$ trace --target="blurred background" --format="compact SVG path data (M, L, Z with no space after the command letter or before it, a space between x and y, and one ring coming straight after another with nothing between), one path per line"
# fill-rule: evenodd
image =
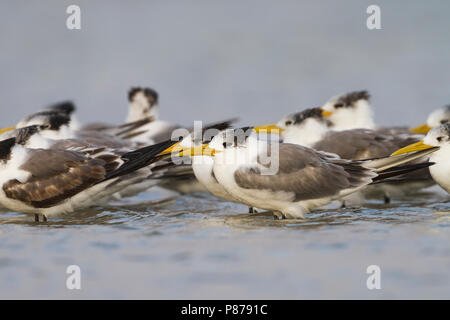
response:
M372 94L377 123L387 125L413 125L422 123L429 112L450 102L450 42L447 37L450 27L450 1L375 1L381 8L381 30L368 30L366 26L366 9L373 1L358 0L336 1L271 1L267 0L249 1L84 1L27 1L2 1L0 13L0 78L1 110L0 127L15 124L20 118L48 104L71 98L79 108L78 117L83 121L102 120L120 124L126 117L127 91L132 86L150 86L160 92L161 117L182 124L191 124L195 120L213 121L238 115L242 125L272 122L291 112L320 105L332 96L349 90L368 89ZM74 3L81 7L81 30L67 30L66 25L66 7Z
M384 125L416 125L422 123L430 111L450 103L450 1L444 1L313 0L168 1L2 0L0 4L0 80L1 108L0 127L10 126L26 115L54 102L72 99L79 107L78 118L83 121L124 122L127 111L127 92L131 86L151 86L159 92L162 118L191 126L194 120L213 121L238 116L242 125L271 123L289 113L324 103L329 97L351 90L370 89L377 122ZM372 202L360 208L318 210L303 220L276 221L269 216L249 217L245 205L221 201L205 194L168 198L153 189L119 206L97 208L40 224L14 213L2 213L0 219L0 298L111 298L231 299L366 298L448 298L450 283L450 206L447 193L435 191L402 199L389 205ZM82 290L66 290L66 267L74 263L82 268ZM366 267L375 264L382 268L382 290L368 290ZM368 30L366 9L371 3L381 6L381 30ZM67 7L73 4L81 6L81 30L66 29Z

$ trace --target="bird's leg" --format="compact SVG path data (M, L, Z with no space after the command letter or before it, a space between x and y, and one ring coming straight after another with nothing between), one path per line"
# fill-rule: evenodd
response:
M249 214L257 214L258 213L256 209L253 207L249 207Z
M38 213L37 212L34 216L35 223L36 222L40 222L40 218ZM46 216L43 213L42 216L42 220L43 222L47 222L48 221Z
M390 195L384 194L384 203L386 204L390 204L391 200L389 196Z
M346 204L344 199L342 202L341 209L346 208Z
M279 220L285 219L285 216L283 215L284 214L278 211L273 211L273 213L274 219Z

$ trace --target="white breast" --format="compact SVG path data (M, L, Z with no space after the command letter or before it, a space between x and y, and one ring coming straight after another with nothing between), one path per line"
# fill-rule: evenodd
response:
M210 192L214 195L220 198L231 201L236 202L237 200L228 193L223 186L221 186L213 176L213 165L214 161L212 157L204 156L194 156L192 162L192 167L195 175L199 182Z
M430 172L434 180L443 188L450 193L450 146L444 146L439 150L431 154L430 158L430 162L435 162L435 164L430 167Z

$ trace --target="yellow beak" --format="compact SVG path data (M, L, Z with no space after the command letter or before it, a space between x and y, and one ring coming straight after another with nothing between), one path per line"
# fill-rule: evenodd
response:
M17 128L14 126L12 127L11 127L0 129L0 134L2 134L6 132L11 131Z
M193 148L189 148L185 149L178 154L178 155L182 157L187 156L202 156L200 155L215 156L213 155L217 152L220 152L216 150L211 148L210 149L208 144L200 146L198 146Z
M334 113L330 111L328 111L323 109L323 107L319 107L318 109L322 110L322 116L324 117L328 117L332 115Z
M253 130L258 133L262 132L263 133L271 133L273 132L277 134L280 132L281 132L285 130L279 127L275 124L271 124L269 125L254 127Z
M391 154L391 156L393 156L407 153L424 150L429 149L434 147L432 146L427 145L422 141L415 143L407 146L398 150Z
M176 143L167 149L158 154L160 155L171 154L171 153L176 152L183 151L183 149L180 145L180 142L178 142Z
M410 129L409 131L413 133L426 134L432 129L432 128L427 125L428 124L424 124Z

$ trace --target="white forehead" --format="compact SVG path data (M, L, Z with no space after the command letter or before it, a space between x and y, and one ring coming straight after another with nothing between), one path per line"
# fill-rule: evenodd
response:
M435 137L445 135L449 135L450 127L450 123L448 123L436 127L431 130L430 131L427 135L428 136L433 136Z
M430 114L427 120L427 124L432 127L436 127L436 126L440 125L442 120L450 120L450 109L447 107L443 108L441 108L434 111Z
M192 134L188 134L190 135L185 136L180 143L180 146L183 148L189 148L193 147L193 138Z
M42 125L48 123L48 118L44 116L40 115L36 115L38 116L34 116L29 119L25 119L19 122L16 127L19 128L20 128L33 125Z
M321 108L327 111L333 111L334 109L334 105L338 100L341 96L342 95L336 95L328 100Z
M224 130L222 131L221 131L215 136L214 137L209 144L211 148L218 149L223 149L223 147L222 145L225 140L233 135L233 130Z
M292 120L291 121L295 120L296 114L297 113L292 113L287 115L278 122L281 122L279 123L284 122L288 120Z
M238 137L239 144L240 146L248 144L250 140L252 141L257 139L257 133L252 129L248 129L252 131L246 131L238 129L227 129L220 132L212 139L210 143L210 147L219 150L223 150L223 142L233 142L235 135ZM244 139L244 134L246 138Z
M143 91L138 91L133 97L132 102L139 104L139 105L144 107L145 106L149 106L149 103L147 98Z

